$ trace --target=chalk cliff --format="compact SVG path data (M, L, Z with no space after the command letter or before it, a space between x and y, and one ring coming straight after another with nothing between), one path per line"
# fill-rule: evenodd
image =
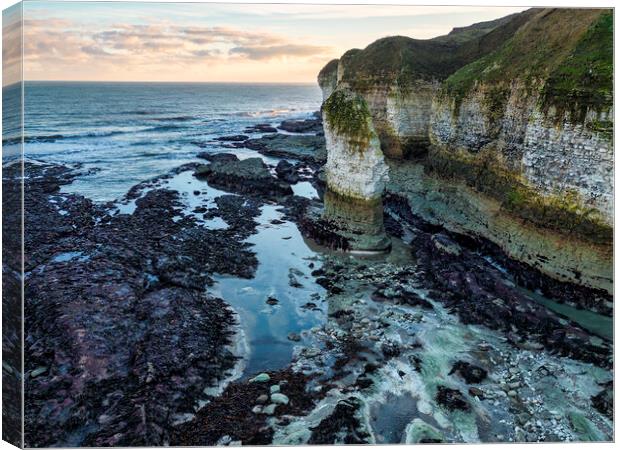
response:
M327 184L346 194L361 183L359 176L365 176L375 195L382 183L374 183L375 173L385 173L384 165L390 166L386 190L407 199L413 213L449 229L490 239L512 257L532 265L550 277L612 292L613 179L612 11L599 9L532 9L506 18L454 30L448 35L429 40L417 40L399 36L381 39L362 50L351 50L322 69L319 81L327 105L335 94L344 90L364 101L371 118L369 128L375 132L386 160L376 157L365 159L364 171L353 177L332 177ZM325 119L328 156L342 167L344 131L336 137Z
M327 187L325 198L325 218L337 223L339 228L345 232L352 250L383 250L389 247L389 241L383 229L382 195L385 189L388 170L367 103L362 97L346 88L338 88L332 92L323 105L322 110L326 144L329 149L325 170Z

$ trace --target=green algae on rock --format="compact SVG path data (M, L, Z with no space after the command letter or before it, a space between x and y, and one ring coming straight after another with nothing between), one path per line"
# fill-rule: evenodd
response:
M504 209L533 224L566 234L581 237L595 244L611 245L613 238L613 227L607 223L598 210L587 206L576 191L567 191L553 195L542 194L528 183L521 174L507 167L498 153L488 149L477 154L473 154L463 151L447 151L434 148L427 161L426 170L440 176L460 180L477 191L499 201Z
M371 128L372 118L367 104L362 97L351 92L341 89L333 92L323 104L323 110L327 124L335 132L342 135L346 135L352 147L356 148L361 152L365 151L374 134Z

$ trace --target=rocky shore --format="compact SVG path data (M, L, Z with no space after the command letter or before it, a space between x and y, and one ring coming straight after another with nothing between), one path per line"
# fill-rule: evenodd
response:
M321 197L293 195L300 182L323 186L317 160L289 155L275 163L255 157L240 159L234 154L204 152L200 157L207 164L191 163L135 186L119 201L102 204L60 190L81 176L80 168L28 162L26 185L26 441L29 446L89 446L377 443L609 440L612 435L611 341L534 301L532 289L538 289L554 301L575 304L575 297L597 298L601 292L571 289L513 260L491 243L452 232L414 215L406 200L390 194L382 199L384 232L390 242L391 252L362 258L329 249L347 250L348 242L317 214L324 206ZM295 314L312 311L320 317L318 325L281 336L295 346L290 362L266 372L245 372L244 323L225 298L214 295L221 274L245 280L252 290L260 255L247 240L258 232L287 225L298 229L317 252L315 258L300 261L311 276L292 267L281 274L293 291L316 285L316 293ZM4 169L5 194L17 195L11 184L17 182L15 166ZM268 308L280 308L278 298L266 296L261 302ZM263 218L265 207L279 210L278 218ZM278 137L295 148L297 135Z

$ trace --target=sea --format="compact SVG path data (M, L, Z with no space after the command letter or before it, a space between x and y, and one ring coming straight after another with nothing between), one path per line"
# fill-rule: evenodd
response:
M204 150L218 151L217 145L208 142L219 136L241 133L246 126L262 123L277 125L283 120L308 118L321 107L321 92L317 84L172 83L94 82L32 82L24 83L24 158L64 164L83 164L83 169L92 169L90 174L75 181L70 190L97 201L113 200L125 194L130 187L182 164L196 160L196 154ZM4 160L19 152L19 145L5 131L3 144ZM12 94L5 89L5 97ZM16 137L14 120L12 130Z

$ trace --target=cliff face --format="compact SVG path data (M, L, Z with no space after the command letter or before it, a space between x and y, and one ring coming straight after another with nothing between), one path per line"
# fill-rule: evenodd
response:
M383 228L382 196L387 178L388 169L381 151L379 138L373 125L372 117L366 102L362 97L345 88L338 88L330 94L329 98L324 102L322 110L326 144L329 151L325 167L327 190L325 197L325 218L338 224L338 228L344 230L353 250L384 250L390 245Z
M552 277L611 291L612 275L613 195L612 14L611 10L561 9L533 9L506 18L456 30L445 36L426 41L398 37L381 39L362 50L349 51L337 62L331 61L319 80L327 102L334 91L345 88L359 95L367 105L379 143L391 169L387 190L407 197L413 210L428 220L442 223L445 227L491 239L513 257L533 265ZM339 147L328 140L328 154Z
M441 93L434 99L430 140L450 157L457 157L460 148L475 156L486 149L497 157L515 177L514 185L532 190L528 197L533 197L537 193L546 196L569 195L580 219L602 229L613 223L613 151L611 137L613 115L612 92L612 14L598 10L553 10L540 12L518 30L514 37L497 51L457 71L444 82ZM514 199L521 208L529 199Z

